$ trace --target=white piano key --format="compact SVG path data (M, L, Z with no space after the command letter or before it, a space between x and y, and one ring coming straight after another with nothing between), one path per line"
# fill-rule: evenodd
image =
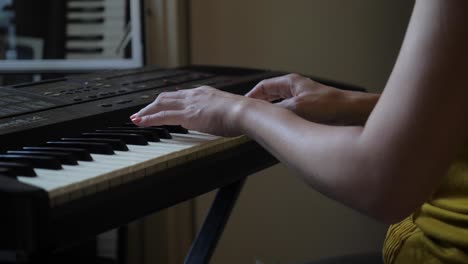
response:
M43 189L47 191L50 191L58 188L64 185L59 182L55 181L49 181L46 179L45 179L38 177L23 177L19 176L18 179L20 181L24 183L32 185Z
M227 140L219 137L191 131L189 134L173 134L173 139L163 139L159 142L149 142L147 146L133 145L128 145L129 151L115 151L114 155L91 154L93 161L80 161L78 166L64 165L62 170L35 169L37 177L18 177L19 181L33 185L48 191L53 206L79 198L85 195L89 195L99 191L103 191L129 181L152 174L159 169L163 169L190 160L189 155L201 155L200 153L214 146L220 146Z

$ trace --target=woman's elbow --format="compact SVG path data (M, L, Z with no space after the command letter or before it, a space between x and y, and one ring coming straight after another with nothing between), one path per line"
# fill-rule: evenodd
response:
M409 216L419 208L422 207L421 206L427 198L419 193L412 192L410 189L404 187L398 186L393 186L391 190L382 193L378 198L374 198L374 202L369 205L369 214L379 221L386 224L392 224L397 223L401 221Z
M377 220L386 224L394 224L406 218L419 209L429 198L439 183L435 180L430 180L430 172L424 173L424 179L418 176L417 169L406 166L389 165L388 161L370 162L368 160L365 172L360 174L360 185L366 187L360 187L361 192L356 192L362 203L362 209L369 215Z

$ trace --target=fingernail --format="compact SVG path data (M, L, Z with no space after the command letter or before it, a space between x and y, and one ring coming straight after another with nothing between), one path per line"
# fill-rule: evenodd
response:
M142 119L140 118L142 117L135 117L130 120L134 123L140 123Z
M131 114L130 119L133 119L137 117L137 113L136 113L132 115Z

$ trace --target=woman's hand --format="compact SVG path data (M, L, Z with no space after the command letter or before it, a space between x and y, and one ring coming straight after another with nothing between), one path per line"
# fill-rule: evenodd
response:
M238 113L248 101L256 101L249 98L228 93L206 86L187 90L181 90L173 92L167 92L159 94L155 101L130 117L135 124L141 126L174 125L180 125L188 129L223 136L236 136L242 134L238 124Z
M326 124L341 125L362 125L364 124L378 99L378 95L359 92L355 92L340 90L330 86L327 86L297 74L290 74L284 76L268 79L261 82L252 89L246 96L271 102L276 100L283 99L278 105L292 111L303 118L310 121Z

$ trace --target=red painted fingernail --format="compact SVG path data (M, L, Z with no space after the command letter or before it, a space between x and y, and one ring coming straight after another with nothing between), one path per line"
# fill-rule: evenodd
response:
M142 117L135 117L131 119L133 123L140 123L142 119L140 118Z

